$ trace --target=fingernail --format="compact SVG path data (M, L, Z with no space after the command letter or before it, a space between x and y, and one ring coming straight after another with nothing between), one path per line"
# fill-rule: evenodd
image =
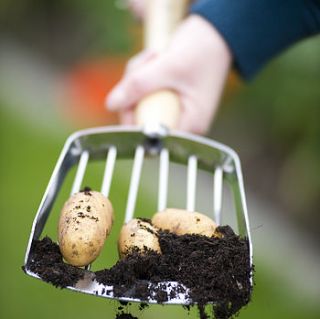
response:
M107 108L112 111L118 110L118 109L122 108L124 101L125 98L123 92L124 91L119 88L116 88L107 96L106 101Z

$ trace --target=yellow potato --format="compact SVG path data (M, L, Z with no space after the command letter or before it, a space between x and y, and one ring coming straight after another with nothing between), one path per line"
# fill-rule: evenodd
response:
M143 253L148 249L152 250L156 252L161 253L161 252L157 235L157 231L150 223L137 219L133 219L126 224L122 227L118 241L118 248L120 256L123 257L129 253L134 248L136 248Z
M158 212L153 216L152 221L153 226L163 230L167 230L178 235L193 234L203 235L210 237L215 236L219 236L215 232L217 225L212 219L207 216L197 212L190 212L186 210L169 208L163 211Z
M69 263L75 266L86 266L95 260L101 252L106 238L111 230L113 219L113 209L110 201L100 193L95 191L85 191L72 195L64 205L61 211L58 228L58 238L60 250L65 260Z

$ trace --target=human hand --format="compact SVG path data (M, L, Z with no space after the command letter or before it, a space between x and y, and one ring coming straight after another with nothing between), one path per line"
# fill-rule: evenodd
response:
M181 113L177 129L202 134L206 132L216 112L225 81L232 59L229 49L221 36L209 22L196 15L191 15L177 28L167 49L160 53L149 51L144 51L129 61L123 78L108 96L107 101L108 108L113 111L120 111L120 120L122 124L134 124L134 107L142 98L151 93L164 89L169 89L174 91L179 95L181 104Z

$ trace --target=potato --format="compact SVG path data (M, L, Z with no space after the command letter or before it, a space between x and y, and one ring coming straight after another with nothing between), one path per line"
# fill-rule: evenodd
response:
M186 210L169 208L163 211L158 212L153 216L152 221L152 225L162 230L167 230L178 235L191 234L195 234L202 235L210 237L215 236L217 237L219 235L215 232L217 225L213 220L207 216L197 212L190 212Z
M141 253L143 253L148 249L152 250L158 253L162 253L161 252L157 235L157 230L149 223L145 221L138 219L133 219L122 227L118 241L118 249L120 257L126 256L134 247L138 248Z
M64 205L61 211L58 228L58 238L60 250L65 260L72 265L77 266L86 266L95 260L100 253L104 245L105 240L111 230L113 219L113 209L110 201L100 193L95 191L84 191L72 195Z

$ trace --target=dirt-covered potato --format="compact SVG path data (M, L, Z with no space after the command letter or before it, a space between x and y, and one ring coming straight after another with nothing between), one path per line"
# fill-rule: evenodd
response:
M100 193L95 191L84 191L72 195L64 205L61 211L58 228L58 238L60 250L65 260L69 263L75 266L86 266L95 260L101 252L106 238L111 230L113 219L113 209L110 201Z
M126 224L121 229L118 241L118 249L120 257L123 257L129 253L132 249L136 248L142 253L147 250L152 250L156 252L161 253L157 235L157 230L149 222L138 219L133 219Z
M167 230L178 235L193 234L203 235L209 237L216 236L220 236L215 232L217 225L212 219L205 215L197 212L191 212L181 209L177 209L169 208L163 211L158 212L153 216L152 220L152 224L159 229L163 230Z

